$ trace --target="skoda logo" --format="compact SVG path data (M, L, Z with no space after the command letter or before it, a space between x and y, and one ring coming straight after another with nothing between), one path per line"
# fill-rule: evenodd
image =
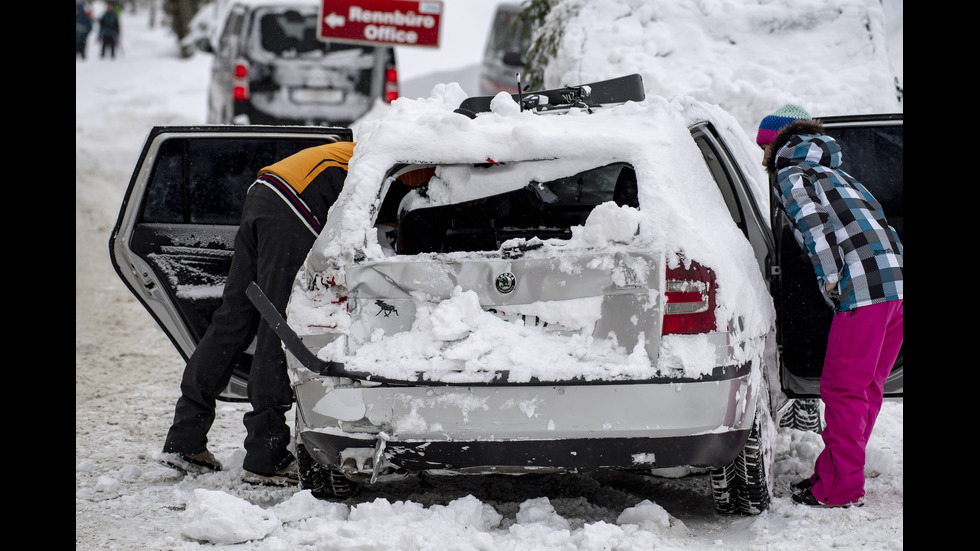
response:
M498 291L505 294L513 291L516 285L516 278L514 274L509 272L505 272L499 275L498 275L495 281L495 286Z

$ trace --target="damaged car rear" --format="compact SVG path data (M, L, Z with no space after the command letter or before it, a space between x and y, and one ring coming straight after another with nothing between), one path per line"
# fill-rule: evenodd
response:
M733 218L732 202L766 185L737 169L755 162L752 145L733 118L715 107L687 99L668 100L617 94L621 83L568 88L555 94L500 95L469 102L455 84L436 89L429 100L397 100L385 117L362 125L345 187L297 279L287 311L289 367L297 404L296 433L302 485L319 498L345 498L364 484L384 484L386 477L408 473L513 473L690 466L710 469L716 507L721 512L755 514L767 508L771 494L770 443L776 366L773 305L759 266L767 245L753 242L752 236L766 231Z

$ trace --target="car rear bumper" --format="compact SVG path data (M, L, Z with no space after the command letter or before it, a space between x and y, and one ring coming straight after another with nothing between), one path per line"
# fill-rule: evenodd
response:
M545 440L418 442L389 441L384 452L387 465L410 471L443 470L490 472L532 471L538 469L651 468L679 466L713 467L729 464L746 443L749 430L739 430L722 433L679 437L645 438L592 438ZM306 448L319 463L335 467L344 461L331 458L358 457L369 458L374 447L364 448L365 441L308 431L300 435ZM358 472L370 472L370 464L365 468L363 461L357 461ZM362 450L368 454L357 454Z
M536 468L711 466L728 464L743 446L752 422L756 394L751 387L752 370L748 366L719 369L721 376L699 381L666 381L614 384L569 384L481 386L387 386L330 388L324 377L314 377L294 387L298 406L299 434L308 451L322 464L336 467L352 456L360 457L358 466L369 451L382 448L387 464L407 470L464 469L486 466Z

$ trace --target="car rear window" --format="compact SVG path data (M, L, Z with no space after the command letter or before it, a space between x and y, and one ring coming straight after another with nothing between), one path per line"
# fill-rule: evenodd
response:
M260 38L259 43L264 50L276 56L282 56L287 54L298 55L324 55L328 53L349 50L360 50L368 54L372 51L372 47L346 43L322 41L317 36L318 17L316 12L306 13L301 13L295 10L286 11L267 11L258 16L256 24Z
M570 239L572 227L584 224L587 217L597 205L610 201L638 208L635 170L627 164L615 163L582 171L572 175L544 181L530 180L517 189L437 206L430 196L440 192L429 188L428 182L412 189L398 180L390 187L379 212L378 224L393 224L395 230L390 233L390 246L398 254L465 251L497 251L504 242L513 239ZM469 182L466 172L443 173L443 178L456 176L463 182ZM452 186L454 182L441 182L446 186Z

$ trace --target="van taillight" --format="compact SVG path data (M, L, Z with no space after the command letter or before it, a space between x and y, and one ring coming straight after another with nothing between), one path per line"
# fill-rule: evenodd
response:
M240 61L235 65L233 83L233 99L238 102L247 101L249 96L249 81L248 83L249 68L247 62Z
M666 275L666 302L663 320L662 334L695 334L716 331L715 308L716 304L715 300L716 286L715 275L713 271L695 262L691 262L690 266L686 267L682 264L675 268L668 268Z
M397 69L394 67L390 67L386 70L385 79L385 102L390 103L399 97L398 82Z

